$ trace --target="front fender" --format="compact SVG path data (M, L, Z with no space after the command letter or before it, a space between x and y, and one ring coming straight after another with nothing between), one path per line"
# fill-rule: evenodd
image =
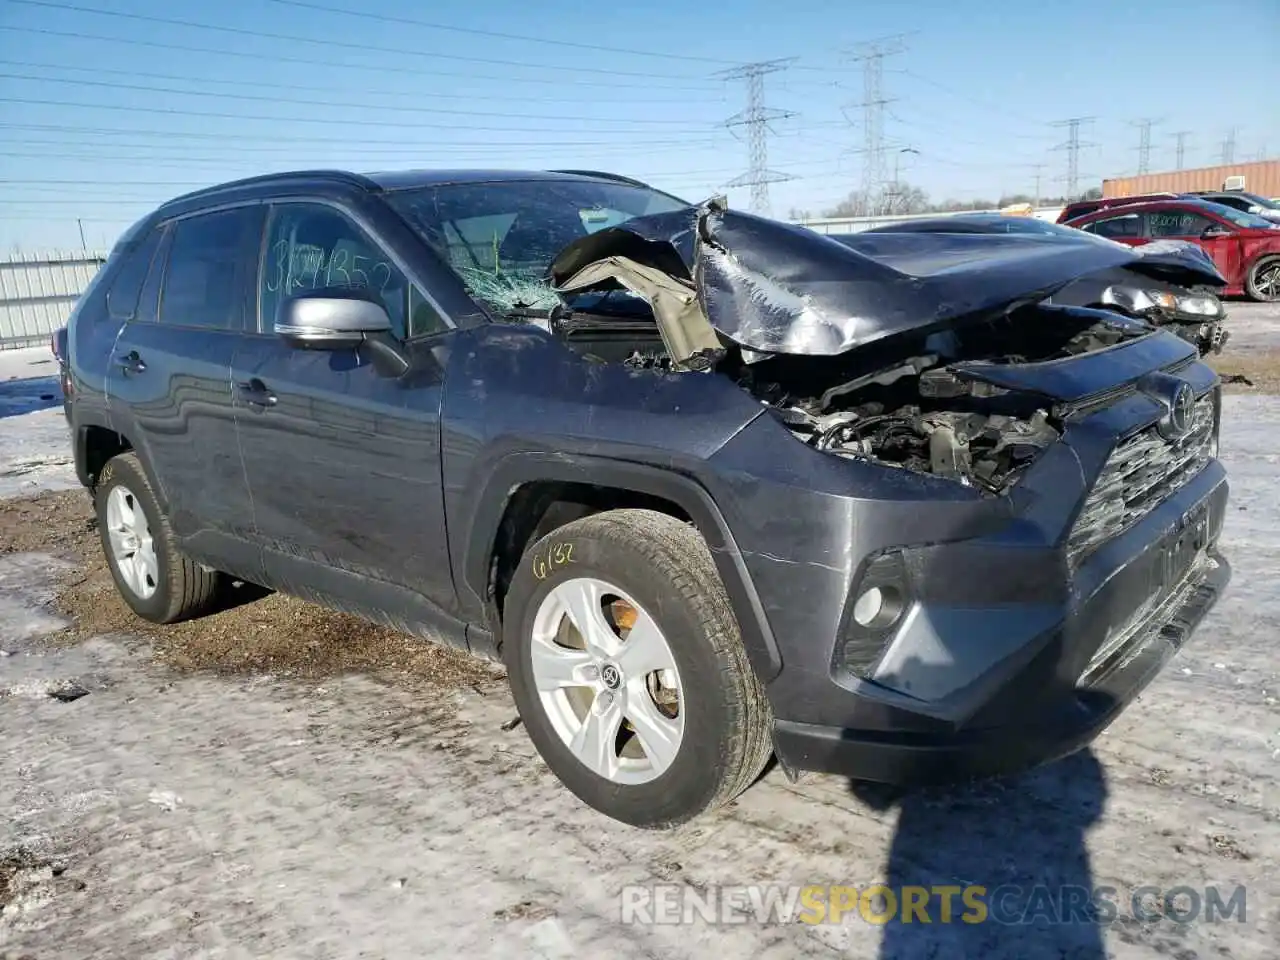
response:
M538 452L514 452L497 461L483 488L476 495L460 570L454 571L463 611L481 611L485 607L492 557L501 521L512 496L525 484L539 482L586 483L658 497L676 504L693 522L706 541L735 612L748 656L761 682L767 682L780 672L782 664L778 647L740 551L719 508L699 482L673 470L585 455Z

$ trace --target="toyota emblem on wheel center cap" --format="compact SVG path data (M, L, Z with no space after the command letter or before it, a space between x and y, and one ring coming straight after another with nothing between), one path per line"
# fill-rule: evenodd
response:
M618 667L610 663L604 665L601 670L601 677L606 686L612 690L616 690L621 684L622 676Z

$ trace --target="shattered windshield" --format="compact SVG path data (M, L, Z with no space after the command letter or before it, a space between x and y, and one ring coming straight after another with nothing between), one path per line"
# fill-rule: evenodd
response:
M560 301L548 282L548 269L555 256L572 241L637 217L681 209L688 205L676 198L642 186L595 180L532 179L528 180L444 184L389 193L388 200L418 234L459 274L472 296L500 314L521 310L549 310Z

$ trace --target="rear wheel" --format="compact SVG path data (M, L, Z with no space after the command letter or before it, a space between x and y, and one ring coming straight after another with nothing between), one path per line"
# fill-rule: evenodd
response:
M771 755L771 712L747 658L732 610L705 543L692 527L662 513L618 509L578 520L551 533L529 549L516 572L505 602L503 651L513 694L528 734L553 772L582 800L608 816L636 826L661 827L679 824L729 801L753 782Z
M1252 266L1246 282L1246 291L1252 299L1264 302L1273 302L1280 301L1280 257L1262 258Z
M155 623L169 623L200 615L213 606L220 576L184 556L177 548L167 517L162 513L150 483L134 452L113 457L103 468L94 496L101 539L108 565L120 595L139 617Z

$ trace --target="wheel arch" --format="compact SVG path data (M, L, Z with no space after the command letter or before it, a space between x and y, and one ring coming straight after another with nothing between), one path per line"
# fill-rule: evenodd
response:
M74 432L73 452L77 476L80 482L93 494L101 481L103 468L114 457L127 452L134 452L142 469L146 475L161 509L168 511L163 487L159 482L146 454L145 445L137 445L129 435L104 422L96 421L90 422L78 422Z
M467 606L480 606L498 647L501 642L501 600L510 576L530 542L573 520L602 510L629 507L656 509L692 524L707 543L734 610L750 662L761 682L767 682L781 670L781 657L759 597L753 585L739 549L724 518L706 489L690 477L657 467L588 456L521 453L511 455L497 464L478 497L460 570L459 587Z

